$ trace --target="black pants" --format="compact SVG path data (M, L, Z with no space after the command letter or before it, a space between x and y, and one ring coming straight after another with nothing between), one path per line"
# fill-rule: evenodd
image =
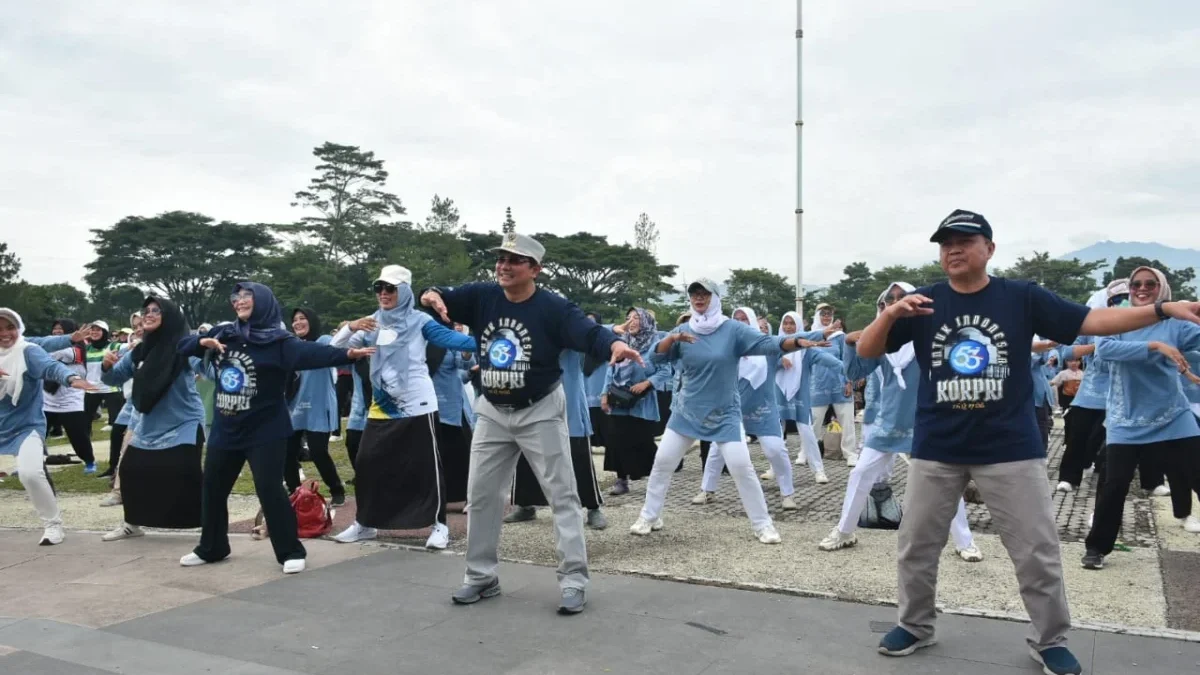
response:
M284 479L289 493L294 492L300 485L300 455L303 438L307 438L309 454L331 496L344 495L345 490L328 449L330 436L329 432L295 431L288 441L286 460L284 468Z
M106 407L108 418L108 425L113 426L125 402L122 391L108 393L85 393L85 410L89 425L89 437L90 435L90 424L95 417L102 404Z
M1200 436L1147 444L1108 444L1107 449L1107 474L1103 486L1099 489L1092 528L1086 540L1086 548L1106 555L1111 553L1121 526L1124 504L1134 473L1140 465L1162 466L1172 484L1172 502L1174 514L1177 518L1184 518L1191 514L1191 499L1189 486L1200 485ZM1174 495L1176 482L1181 486L1179 499Z
M1099 456L1105 441L1105 429L1103 425L1106 415L1105 411L1086 408L1072 407L1066 413L1066 447L1060 463L1059 480L1067 482L1076 487L1081 484L1083 471L1094 463L1101 464Z
M287 452L287 439L282 439L252 448L209 448L205 458L202 493L202 531L199 545L194 550L195 554L206 561L215 562L228 557L231 552L228 535L228 498L244 465L248 460L253 476L256 490L268 527L268 533L278 562L306 558L306 551L298 537L296 516L283 487L283 467Z
M115 472L118 466L122 448L124 437L127 431L127 425L121 424L114 424L110 433L109 464L109 469L105 473Z
M85 464L94 464L95 460L94 452L90 436L91 424L91 419L86 411L76 411L72 412L45 412L48 427L59 426L65 431L74 452Z
M347 374L337 376L335 388L337 403L339 414L339 427L341 418L349 416L353 393L353 379L352 375Z
M346 429L345 444L351 465L355 466L356 459L363 432L360 430Z
M1053 426L1053 422L1049 405L1035 407L1035 414L1041 437L1044 452L1048 453L1049 445L1048 446L1050 432Z

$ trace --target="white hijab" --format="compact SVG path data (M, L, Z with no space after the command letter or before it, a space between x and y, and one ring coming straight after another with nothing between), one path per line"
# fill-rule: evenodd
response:
M817 310L814 314L812 322L812 331L823 330L829 327L835 320L831 318L829 323L823 322L820 317L820 310ZM831 339L844 334L844 331L836 331L828 336L826 339ZM801 322L797 320L798 331L801 331Z
M6 319L15 323L18 331L18 338L12 346L6 349L0 347L0 370L8 374L0 379L0 400L11 396L11 403L15 406L19 400L23 388L24 378L27 368L25 356L25 349L33 344L25 341L23 336L25 327L19 314L13 310L6 308L0 308L0 318Z
M689 328L698 335L709 335L716 331L729 318L722 314L722 306L719 294L713 293L707 310L702 314L692 311L689 321Z
M766 381L767 373L767 356L744 356L739 359L739 378L747 380L753 389L758 389ZM762 332L758 325L756 312L748 307L740 307L735 310L734 315L739 311L745 314L749 322L750 327L757 332Z
M792 400L800 390L803 380L803 368L802 368L805 349L801 349L783 356L793 365L788 369L781 368L777 371L775 379L777 385L788 401ZM789 311L783 315L778 333L779 336L794 335L803 331L802 319L797 312ZM783 321L790 317L794 321L796 328L793 333L786 333L783 327Z
M907 387L902 371L915 359L915 350L912 342L908 342L895 353L886 354L886 358L896 376L898 384L901 389L906 389ZM877 316L879 315L878 304L884 300L893 287L898 287L910 294L916 290L914 286L906 282L898 281L890 284L877 299Z

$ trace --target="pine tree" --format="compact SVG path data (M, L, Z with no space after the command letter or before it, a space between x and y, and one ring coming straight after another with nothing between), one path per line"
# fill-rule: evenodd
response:
M514 232L516 224L512 217L511 207L506 207L506 213L505 220L502 225L502 231L505 235Z
M656 248L660 237L656 223L649 218L648 214L643 212L639 216L634 225L635 231L635 246L654 255L656 254Z

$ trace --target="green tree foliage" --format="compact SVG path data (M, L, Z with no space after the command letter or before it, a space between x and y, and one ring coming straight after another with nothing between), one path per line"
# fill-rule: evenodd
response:
M8 246L6 242L0 242L0 287L17 282L19 278L20 271L22 266L19 257L14 253L9 251Z
M1162 271L1172 289L1172 298L1179 300L1194 300L1198 297L1193 283L1196 277L1195 269L1191 267L1174 270L1157 260L1153 260L1135 256L1129 257L1119 257L1111 270L1105 273L1103 281L1106 285L1115 279L1128 278L1136 268L1143 266L1152 267Z
M887 287L896 282L906 282L918 287L944 280L945 276L938 262L931 262L919 267L910 267L902 265L890 265L872 273L866 262L854 262L844 268L844 278L828 288L812 294L806 306L806 321L811 319L817 304L824 302L834 306L836 315L848 330L862 329L875 318L877 310L875 304L878 297Z
M648 214L643 212L639 216L634 225L636 247L647 251L655 255L657 251L657 246L660 236L657 224L649 218Z
M725 282L727 299L723 299L723 305L727 311L732 312L735 307L745 306L755 310L758 315L767 317L773 326L782 319L783 314L795 308L795 287L783 276L763 268L731 269L731 277Z
M89 299L89 308L86 316L70 316L80 321L91 321L97 319L103 319L109 322L111 326L119 325L124 327L133 313L140 310L146 295L142 290L134 286L126 285L93 287Z
M236 281L257 277L263 269L264 256L273 249L276 242L267 227L226 222L215 223L212 218L198 213L174 211L152 217L128 216L109 228L91 230L97 258L87 265L86 281L93 288L130 285L174 299L193 326L215 317L228 303L228 294Z
M1069 260L1059 260L1050 258L1049 252L1035 252L1031 258L1020 257L1011 268L998 271L995 275L1007 278L1033 281L1064 298L1083 303L1096 289L1094 273L1107 265L1105 261L1089 262L1085 263L1076 258Z
M664 279L672 277L676 269L675 265L661 265L653 255L646 251L627 244L610 244L605 237L583 232L563 237L551 234L538 234L533 236L546 247L546 254L539 282L547 288L569 298L586 311L599 311L606 316L615 316L631 306L656 302L664 295L675 290Z
M442 198L435 194L432 199L430 210L422 229L427 232L437 233L455 236L461 236L466 227L465 223L460 222L460 213L453 200L449 198Z
M15 283L3 285L4 303L19 313L26 326L26 335L37 336L48 335L56 319L71 318L77 321L87 321L109 317L91 316L87 295L70 284L62 283L43 285L36 285L20 281ZM111 317L118 325L124 325L128 320L127 314L124 318Z

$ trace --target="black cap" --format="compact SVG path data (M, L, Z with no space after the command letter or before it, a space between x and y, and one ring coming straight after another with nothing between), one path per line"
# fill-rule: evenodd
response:
M980 214L961 209L957 209L944 219L929 240L934 243L940 243L949 233L959 233L971 235L979 234L991 241L993 237L992 228L986 219Z

